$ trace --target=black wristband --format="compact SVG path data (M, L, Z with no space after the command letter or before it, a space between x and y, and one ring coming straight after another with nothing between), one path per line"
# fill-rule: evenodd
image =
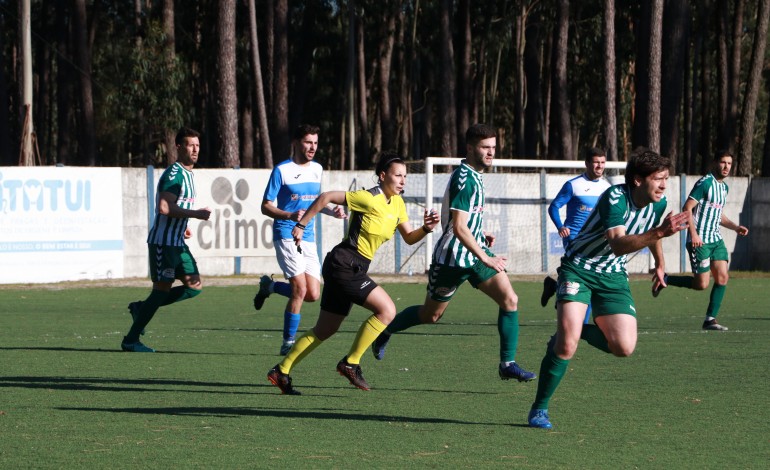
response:
M303 230L307 229L305 228L307 227L299 222L298 221L295 225L295 227L299 228Z
M422 227L421 227L423 231L427 234L427 233L431 233L434 231L432 230L428 230L424 224Z

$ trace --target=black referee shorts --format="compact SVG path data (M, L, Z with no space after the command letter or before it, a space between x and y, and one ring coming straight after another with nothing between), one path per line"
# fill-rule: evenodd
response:
M369 277L367 273L371 261L362 256L351 247L337 245L325 258L322 269L324 284L321 300L321 308L326 311L346 316L349 314L353 304L362 305L368 296L377 286L376 282Z

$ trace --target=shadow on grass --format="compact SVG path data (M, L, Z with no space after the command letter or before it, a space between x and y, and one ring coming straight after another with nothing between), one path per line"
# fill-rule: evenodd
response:
M232 417L251 416L298 419L341 420L414 423L445 424L480 425L491 426L510 426L510 424L486 422L478 422L439 418L422 418L406 416L393 416L373 414L343 413L337 410L331 411L317 411L283 410L237 407L176 407L154 408L142 407L120 408L57 407L56 410L67 411L121 413L161 415L205 417Z
M62 390L122 392L171 392L236 394L253 395L255 392L243 391L222 391L207 389L163 389L156 386L203 387L220 387L224 388L249 387L254 387L254 384L239 384L216 382L207 382L165 379L125 379L90 377L46 377L24 376L13 376L11 377L0 377L0 388L16 388Z
M0 347L0 350L10 350L49 351L87 352L120 353L125 353L127 352L117 348L113 349L95 348L82 348L60 347L51 347L30 346L26 347ZM208 352L184 351L169 351L165 350L157 351L153 354L169 354L210 355L241 356L244 354L236 353Z
M260 394L265 391L278 393L277 389L265 379L265 383L244 383L209 382L168 379L133 379L90 377L54 377L32 376L11 376L9 377L0 377L0 388L18 388L72 391L135 392L210 393L219 394L253 395ZM491 392L460 390L423 389L401 389L382 387L376 387L382 391L410 391L418 393L449 393L467 395L495 395L497 392ZM302 385L303 390L309 389L318 391L327 390L350 390L349 386L336 386L332 387L309 385ZM222 390L216 390L201 388L182 389L174 388L158 388L161 386L190 387L248 388L252 391ZM341 394L332 396L344 398ZM324 395L331 398L332 395Z

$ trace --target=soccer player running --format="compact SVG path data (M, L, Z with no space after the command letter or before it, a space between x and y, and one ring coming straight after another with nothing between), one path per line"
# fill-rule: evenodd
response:
M576 238L585 222L593 210L601 194L610 187L610 183L603 177L606 161L606 155L603 150L596 148L588 148L585 154L585 162L586 172L566 182L549 206L548 211L550 218L556 227L566 249L572 240ZM557 283L552 277L546 276L544 280L543 292L541 296L541 305L545 307L549 299L556 293ZM565 205L567 206L565 223L561 222L559 211ZM589 304L584 323L588 323L590 319L591 309Z
M423 305L411 306L400 312L386 330L381 333L372 346L375 359L382 359L391 335L420 324L435 323L441 318L459 287L467 280L475 288L480 290L496 302L498 306L498 330L500 337L500 362L498 368L500 378L504 380L514 378L520 381L530 381L536 377L534 373L524 370L515 361L519 332L518 309L518 298L506 273L507 258L495 255L490 251L495 237L482 231L485 194L482 173L492 166L496 150L496 132L493 127L483 124L475 124L466 131L467 157L452 174L444 195L442 207L443 232L434 249L428 279L427 294Z
M319 195L321 186L322 166L313 160L317 151L319 127L304 124L296 127L292 142L293 150L291 158L278 164L272 171L261 205L261 213L274 219L273 226L274 246L278 263L285 277L289 282L275 282L268 276L262 276L253 302L255 310L259 310L272 292L288 298L283 317L283 338L279 353L284 356L292 347L301 319L301 308L304 301L315 302L320 296L320 265L315 242L314 219L309 220L299 246L295 246L291 233L295 224ZM337 205L333 210L325 207L320 212L340 218L347 218L343 209Z
M741 236L747 236L749 229L733 222L723 213L729 188L724 180L729 176L733 161L733 156L728 150L720 150L714 155L712 171L697 181L683 207L683 211L692 217L687 239L686 247L690 257L691 268L694 276L666 276L661 284L657 278L653 280L653 295L657 297L661 290L668 285L704 291L709 286L711 272L715 278L702 328L706 330L727 331L728 328L718 323L717 319L728 281L728 252L721 234L720 225L732 230Z
M185 300L197 296L203 289L196 262L184 240L192 235L187 227L189 218L208 220L211 213L210 208L193 209L196 195L192 168L198 160L200 145L199 140L200 134L192 129L184 127L178 131L175 139L178 155L177 161L163 172L158 182L156 194L156 214L147 239L150 263L150 275L153 282L152 291L144 301L132 302L127 306L134 322L121 344L122 350L132 352L155 352L155 350L143 344L139 339L145 328L160 307ZM184 285L171 288L176 278L180 279Z
M392 320L396 312L395 306L388 293L367 275L369 266L378 248L398 231L407 244L412 245L423 239L440 220L437 213L425 211L421 228L413 229L408 220L405 204L401 196L406 182L406 166L402 158L393 153L382 153L376 167L377 187L355 191L335 191L322 193L295 225L292 233L296 244L300 243L307 226L318 211L329 203L346 204L351 212L347 236L326 256L323 265L324 286L321 299L321 309L316 325L298 339L283 360L268 372L267 379L279 388L283 394L300 395L293 386L289 371L324 341L336 333L354 304L362 306L374 313L361 325L348 353L337 365L337 371L359 389L366 390L371 389L363 376L360 364L361 357L379 334Z
M667 202L664 196L672 160L647 149L639 148L632 153L626 167L625 184L612 186L600 198L577 238L569 245L560 265L557 298L557 331L549 342L541 365L536 396L528 416L529 427L552 429L548 413L549 401L566 372L567 368L581 338L596 348L619 357L626 357L633 353L637 339L636 311L630 289L625 265L629 254L649 246L655 261L655 277L662 280L666 272L661 240L687 228L689 218L687 212L663 217ZM593 307L594 324L583 325L586 309L590 303Z

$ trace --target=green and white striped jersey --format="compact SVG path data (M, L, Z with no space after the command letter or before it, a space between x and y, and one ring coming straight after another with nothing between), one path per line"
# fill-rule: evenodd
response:
M693 212L695 228L704 243L713 243L722 239L720 228L721 219L729 188L727 184L716 179L711 172L698 180L689 195L689 198L695 200L698 204ZM690 242L690 236L688 231L687 241Z
M176 202L179 207L185 209L193 209L195 198L195 190L193 173L185 168L177 161L163 172L157 185L156 198L156 213L153 224L148 235L147 243L169 246L184 246L184 233L188 222L188 218L173 218L160 214L157 209L160 193L165 192L171 193L177 196Z
M442 225L443 233L436 243L433 253L433 262L437 264L461 267L472 267L478 259L455 236L452 223L454 211L461 211L469 214L467 225L480 247L486 246L486 240L482 228L483 215L485 200L485 190L482 175L463 160L460 166L453 171L443 197L442 206Z
M615 256L612 251L605 235L607 230L624 225L627 235L636 235L641 234L659 225L667 204L665 196L658 202L649 204L644 207L639 208L634 205L629 188L624 184L611 186L600 198L596 207L587 220L580 233L567 248L565 257L576 266L592 271L602 273L624 272L628 255Z

